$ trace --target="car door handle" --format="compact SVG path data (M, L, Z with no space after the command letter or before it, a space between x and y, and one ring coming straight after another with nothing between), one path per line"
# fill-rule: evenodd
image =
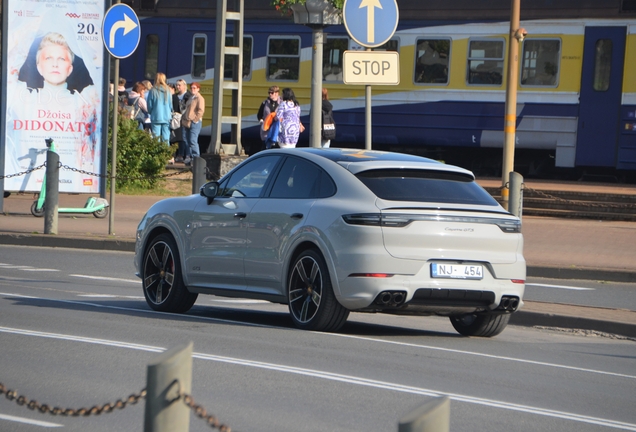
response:
M291 218L294 219L301 219L305 216L301 213L295 213L291 215Z
M242 219L246 218L247 214L242 212L237 212L239 213L235 213L234 217L237 218Z

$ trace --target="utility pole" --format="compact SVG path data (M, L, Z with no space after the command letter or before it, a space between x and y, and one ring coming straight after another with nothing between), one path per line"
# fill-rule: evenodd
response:
M511 0L511 7L510 30L508 57L507 82L504 125L504 144L503 153L502 186L501 192L503 208L508 209L509 195L509 191L508 187L510 172L514 171L514 158L517 112L517 94L519 63L519 46L527 33L524 28L520 28L520 0Z

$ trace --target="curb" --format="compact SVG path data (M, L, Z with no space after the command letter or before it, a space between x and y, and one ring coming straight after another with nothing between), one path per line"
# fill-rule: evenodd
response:
M525 311L522 309L511 315L509 323L511 325L530 327L542 326L581 330L589 330L606 333L619 335L631 338L636 339L636 324L609 321L592 319L557 314L532 311Z
M0 245L7 245L29 246L52 247L97 250L106 250L115 251L134 252L135 248L135 241L131 239L95 238L68 237L55 235L43 234L5 233L0 233Z
M625 270L611 270L591 268L579 268L573 267L569 268L546 266L527 266L527 276L556 279L570 279L593 280L617 282L630 283L636 282L636 272Z

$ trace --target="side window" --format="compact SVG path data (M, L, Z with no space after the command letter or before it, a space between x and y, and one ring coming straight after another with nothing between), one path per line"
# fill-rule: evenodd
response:
M332 180L322 169L310 162L292 157L288 157L279 173L271 191L270 198L317 198L331 196L335 191L335 187Z
M520 82L521 86L539 86L556 87L558 83L560 60L560 54L561 40L524 39L521 69L521 77Z
M243 80L250 80L251 78L252 48L253 44L253 38L250 36L244 36L243 41ZM226 56L225 60L224 69L224 75L225 79L232 79L233 75L233 65L232 56ZM226 46L233 46L233 36L226 36Z
M343 78L343 54L348 48L349 41L348 38L342 37L328 37L326 43L323 48L323 81L331 81L342 82Z
M392 38L384 44L378 47L371 49L374 51L392 51L399 52L399 39L397 38Z
M613 47L612 40L608 39L600 39L596 42L595 59L594 72L593 87L595 91L605 91L609 90L611 71L612 51Z
M192 53L191 76L194 78L205 78L206 74L206 63L207 41L207 35L203 34L195 34L193 37L193 42L192 46L193 48Z
M259 197L266 182L273 169L280 158L279 156L266 156L257 158L245 164L232 174L228 180L223 182L219 191L218 196L227 197L236 197L255 198Z
M449 64L451 43L451 39L417 39L416 44L414 75L414 83L437 84L448 84L449 80Z
M144 72L145 79L154 80L158 71L158 62L159 40L159 36L155 34L148 34L146 38L145 59Z
M300 50L301 46L300 37L296 36L271 36L268 41L267 64L267 79L271 81L298 81L299 77L300 59Z
M467 75L467 83L475 85L502 85L503 79L504 55L504 40L469 40Z

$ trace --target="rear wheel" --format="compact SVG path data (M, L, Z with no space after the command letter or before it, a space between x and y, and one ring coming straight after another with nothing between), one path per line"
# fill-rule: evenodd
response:
M320 331L336 331L343 326L350 312L340 304L335 297L326 265L320 253L311 249L303 252L295 259L291 268L288 286L289 309L295 325L302 329Z
M104 207L92 213L97 218L105 218L108 214L108 207Z
M508 324L511 314L469 314L453 316L450 317L450 321L457 332L465 336L493 337L501 333Z
M31 212L33 216L38 217L43 217L45 212L44 207L43 205L40 209L37 208L38 204L38 200L37 200L35 201L34 201L31 207Z
M198 294L189 292L184 284L178 250L174 239L168 234L161 234L152 240L146 250L143 258L142 275L142 283L144 295L149 306L156 311L182 313L189 310L196 301Z

